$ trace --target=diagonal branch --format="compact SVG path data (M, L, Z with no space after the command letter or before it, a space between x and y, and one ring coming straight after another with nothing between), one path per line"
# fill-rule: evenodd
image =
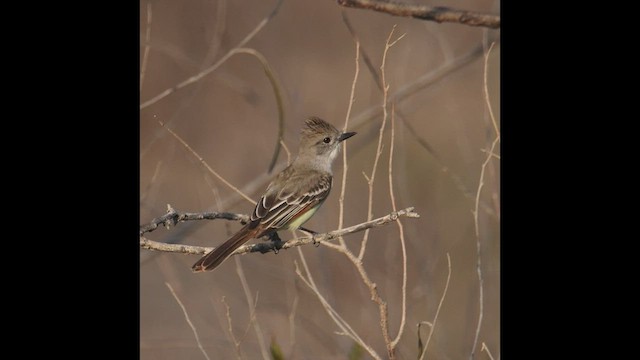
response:
M496 29L500 28L500 15L495 15L461 10L439 6L435 7L424 5L413 5L377 0L338 0L337 3L342 6L356 8L372 10L385 13L396 16L411 17L440 23L443 22L449 22L472 26L478 26Z
M141 104L139 109L141 110L153 104L167 96L181 89L198 81L221 66L225 62L234 54L236 49L242 47L247 43L272 19L277 13L283 0L278 0L277 4L270 14L263 19L252 32L251 32L230 51L221 58L213 65L201 72L183 81L177 85L166 90Z
M185 307L175 292L172 286L167 282L165 282L166 287L167 286L181 308L185 316L185 318L192 331L194 334L198 347L206 359L210 360L210 358L204 349L200 340L200 338L195 327L190 319Z
M325 233L317 234L312 237L302 237L284 242L284 244L277 244L272 241L240 246L232 255L244 254L251 252L258 252L265 253L271 251L309 244L316 242L323 242L333 240L345 235L363 231L370 228L379 227L395 221L400 217L417 218L421 216L414 211L414 207L410 207L373 220L369 221L346 228L332 231ZM144 249L154 250L158 251L201 255L213 250L215 248L178 244L171 244L153 241L141 235L151 230L142 231L151 225L141 226L140 235L140 247ZM170 219L176 218L180 221L208 219L220 219L239 220L245 219L249 216L237 214L226 213L180 214L179 213L168 215L168 222L172 225L177 224ZM166 224L166 222L161 221L163 217L152 220L151 224L155 224L155 228L160 224Z

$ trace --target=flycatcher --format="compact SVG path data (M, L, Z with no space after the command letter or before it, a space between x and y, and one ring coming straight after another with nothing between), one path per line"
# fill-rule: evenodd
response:
M356 134L355 132L341 132L325 121L317 117L312 117L305 121L305 126L302 130L298 155L291 164L276 176L256 205L248 223L234 235L225 242L207 254L194 264L192 268L194 272L210 271L218 266L232 254L235 250L250 239L276 235L279 230L287 229L294 230L300 228L318 209L329 195L332 185L332 164L338 153L342 142Z

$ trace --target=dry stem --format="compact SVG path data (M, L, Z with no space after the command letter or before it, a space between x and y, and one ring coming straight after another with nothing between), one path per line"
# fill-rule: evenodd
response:
M424 347L422 353L419 358L419 360L423 359L425 355L433 333L435 329L435 324L436 326L438 316L447 293L450 281L451 273L451 262L449 253L447 253L448 269L448 273L446 282L445 287L434 317L433 322L429 323L430 327L430 332Z
M346 187L346 181L348 169L347 154L347 147L345 142L343 145L343 169L341 185L341 190L339 198L339 219L338 228L342 228L344 219L344 202ZM359 63L360 43L356 40L355 72L350 94L348 107L343 131L347 130L353 103L355 102L355 89L359 72ZM346 247L346 244L341 237L339 240L341 246Z
M147 64L150 47L151 29L152 17L152 4L150 0L147 4L147 21L146 26L145 45L142 63L141 67L140 80L140 91L142 91L144 79L146 71Z
M476 328L474 340L471 352L470 358L473 359L479 336L483 318L483 309L484 305L483 300L483 278L481 268L481 249L479 227L478 212L481 192L484 185L484 180L487 164L492 160L495 148L500 140L500 132L495 118L492 109L489 97L487 81L488 65L488 59L491 51L495 43L492 43L485 56L484 69L484 87L485 101L496 133L496 137L492 143L491 147L481 168L480 177L476 194L475 208L473 212L477 251L477 271L479 282L479 308L478 323Z
M365 343L355 331L337 312L328 302L321 293L315 283L315 282L307 265L305 257L300 248L298 248L299 255L308 278L304 277L301 272L297 263L295 261L296 273L303 281L315 294L318 298L326 311L342 332L341 334L349 337L353 340L358 343L376 360L381 360L381 358L369 345ZM341 248L347 251L346 247Z
M262 331L259 325L256 317L255 310L257 306L258 297L258 293L256 293L256 297L254 301L252 296L239 258L235 258L236 267L236 271L240 280L248 305L253 307L251 310L252 316L250 321L253 325L262 355L264 360L269 360L269 354L265 345Z
M207 360L211 360L210 359L208 355L205 351L201 343L196 329L189 317L185 307L178 297L171 285L167 282L165 282L165 283L181 308L184 314L186 320L191 329L194 334L198 347L201 351Z
M401 294L402 292L402 301L401 320L398 333L391 343L391 347L395 349L403 333L406 319L406 297L407 275L407 257L405 240L404 235L404 229L401 221L399 219L396 223L398 226L400 240L402 252L402 264L403 268ZM389 158L389 166L388 170L389 180L389 194L393 210L396 211L397 209L393 187L393 157L395 142L395 106L392 105L391 124L391 140Z

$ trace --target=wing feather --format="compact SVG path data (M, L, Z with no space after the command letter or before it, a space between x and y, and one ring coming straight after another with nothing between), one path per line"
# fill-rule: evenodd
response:
M331 174L313 170L303 172L303 173L291 171L291 167L281 173L278 178L269 185L266 192L257 204L251 217L252 222L259 219L261 224L264 224L266 229L263 233L264 234L273 229L280 229L288 224L297 217L302 215L308 210L322 203L328 197L332 183L332 178ZM282 187L278 189L273 188L276 182L283 183Z

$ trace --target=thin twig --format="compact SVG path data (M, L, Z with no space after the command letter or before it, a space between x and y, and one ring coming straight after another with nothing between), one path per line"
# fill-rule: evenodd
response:
M281 145L287 156L287 166L290 165L291 161L291 153L285 142L281 139L280 141Z
M419 214L415 212L412 206L407 208L367 222L362 223L349 227L315 235L293 239L286 242L282 245L281 249L287 249L293 247L311 244L315 241L322 243L336 239L347 234L351 234L375 227L379 227L395 221L400 217L419 218ZM146 238L140 235L140 248L166 252L201 255L213 250L213 247L206 247L178 244L171 244L153 241ZM276 248L273 242L263 242L254 244L244 245L238 248L232 255L243 254L253 252L267 252L272 251ZM196 220L192 218L188 220Z
M169 132L189 151L202 163L209 172L215 176L226 185L252 204L255 204L256 202L220 175L212 168L209 165L194 149L192 149L190 145L172 130L170 128L163 126L166 125L162 122L159 122L161 126L162 126Z
M388 308L387 304L380 296L377 289L377 284L372 281L365 269L362 261L353 254L348 248L345 247L338 250L344 254L351 261L361 277L365 285L369 289L372 301L376 303L378 306L380 321L380 325L387 350L387 354L391 360L395 359L395 355L394 350L391 346L391 341L388 329Z
M298 252L307 276L307 279L302 275L297 262L294 262L296 270L296 273L302 280L314 293L318 298L325 309L336 325L342 330L341 334L349 337L363 347L374 359L381 360L381 358L369 345L365 343L355 331L339 314L327 301L318 289L307 265L305 257L300 248L298 248Z
M173 87L166 90L140 105L141 110L153 104L167 96L183 88L196 82L217 69L233 55L235 50L242 47L247 43L272 19L277 13L283 0L278 0L277 4L270 14L261 21L252 32L251 32L230 51L214 64L201 72L185 80Z
M146 26L145 45L143 57L141 66L140 81L140 91L142 91L144 79L146 71L147 64L150 47L151 29L152 17L152 3L150 0L147 4L147 21Z
M420 134L410 122L406 120L399 110L395 109L395 114L403 123L407 128L407 133L414 137L420 146L430 154L440 167L442 172L448 175L451 179L453 183L462 194L467 198L471 200L475 200L475 195L464 183L461 176L456 173L448 166L445 163L431 144L419 135ZM367 53L363 47L360 47L360 54L370 74L373 78L377 88L382 92L384 92L381 78ZM358 38L356 33L344 10L342 16L343 21L354 39ZM482 200L481 206L489 215L495 215L495 211Z
M339 219L338 228L342 228L344 219L344 201L346 190L346 181L348 169L347 154L347 144L343 143L343 169L341 185L341 190L339 198ZM352 106L355 101L355 89L359 72L359 55L360 43L356 40L355 72L350 94L348 107L343 131L347 131L349 119L351 114ZM343 239L341 237L339 240L341 246L347 246Z
M295 345L295 317L299 299L296 287L296 293L293 302L291 311L288 317L289 323L289 337L290 343L289 358L292 358Z
M407 258L406 247L402 222L398 219L396 223L398 227L402 253L402 264L403 268L402 277L402 285L401 289L402 297L401 321L397 335L391 342L391 347L395 349L402 336L406 320L406 309L407 277ZM397 211L396 201L393 186L393 157L395 141L395 107L392 103L391 122L391 136L388 171L389 193L393 211Z
M379 160L382 153L382 142L384 134L384 130L387 119L387 111L388 91L389 87L386 82L385 75L385 71L386 57L389 49L398 41L403 38L406 34L403 34L390 44L391 38L396 27L396 25L394 25L386 41L383 56L382 63L380 67L382 75L382 81L384 90L382 110L383 110L383 118L380 127L376 153L375 155L373 167L371 174L368 178L368 185L369 189L368 204L367 220L370 220L373 216L373 183L374 185L376 171ZM365 253L369 232L365 231L358 256L358 260L362 261Z
M473 212L477 251L477 271L479 282L479 310L478 321L475 333L474 340L470 356L470 359L473 359L478 341L483 318L483 279L481 267L481 250L479 226L478 213L481 192L484 185L484 178L487 165L491 160L496 146L500 140L500 134L498 126L492 111L489 97L487 81L488 65L488 59L491 51L495 43L492 43L485 56L484 71L484 91L486 104L489 109L489 113L496 133L496 137L493 142L486 158L482 165L480 175L476 197L475 208Z
M235 259L236 271L240 280L249 308L253 303L254 308L252 312L255 314L255 309L257 306L257 293L255 303L250 291L248 283L244 274L243 268L241 264L240 260L237 256ZM261 329L256 318L252 321L255 333L258 340L259 346L264 360L269 360L269 354L266 346L264 340L263 334Z
M156 166L153 174L150 181L149 182L146 186L144 191L142 193L140 199L140 204L145 203L145 202L152 187L155 183L160 172L160 168L162 167L162 160L161 160L156 163Z
M228 331L232 341L234 345L234 347L236 354L236 358L238 359L242 359L241 353L240 342L237 340L233 331L232 318L231 319L230 307L227 303L224 296L223 296L221 300L221 302L225 305L226 309L226 314L228 326Z
M222 43L222 38L226 28L226 27L227 0L221 0L217 1L216 14L212 38L213 40L213 44L207 52L206 58L207 62L212 61L214 56L216 56L219 50Z
M201 343L196 329L189 317L185 307L178 297L171 285L167 282L165 282L165 283L183 311L185 318L188 324L191 328L193 332L197 342L198 347L201 351L207 360L211 360L210 359L208 355L204 349Z
M438 317L440 311L446 295L448 290L449 285L451 276L451 262L449 253L447 253L448 269L448 273L446 282L444 290L439 303L432 323L429 323L430 327L430 331L421 355L419 358L421 360L423 359L425 355L433 333L434 332Z
M259 292L256 292L256 296L254 301L251 307L250 308L250 318L246 328L245 329L241 338L240 337L240 342L241 342L245 339L249 332L251 328L251 325L256 321L256 317L257 311L256 313L257 304L259 300Z
M423 5L413 5L377 0L338 0L337 3L342 6L349 7L372 10L385 13L396 16L411 17L440 23L443 22L449 22L472 26L479 26L491 28L500 28L500 16L496 15L467 11L444 7L435 7Z

